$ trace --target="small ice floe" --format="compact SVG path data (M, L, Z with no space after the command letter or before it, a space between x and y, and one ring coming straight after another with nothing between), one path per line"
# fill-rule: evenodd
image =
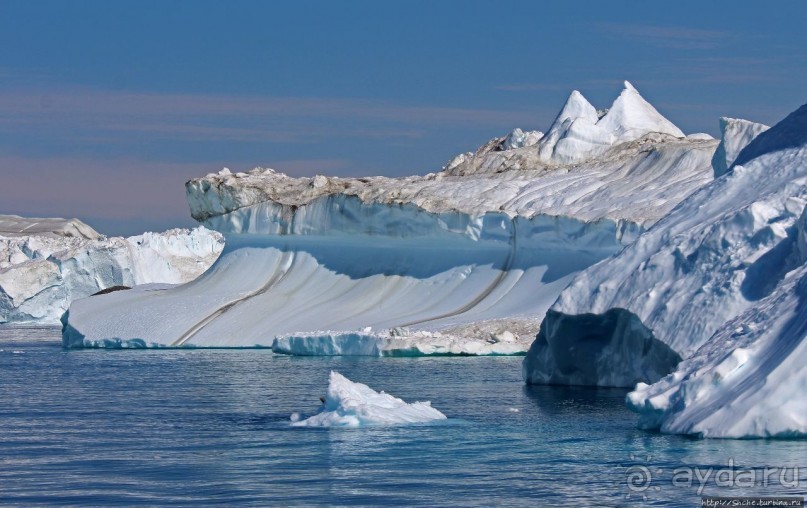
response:
M320 427L353 427L418 423L447 419L445 415L431 406L430 402L416 402L409 404L402 400L383 392L377 392L363 384L353 382L336 372L332 371L329 378L329 386L323 403L317 414L305 419L298 413L292 413L291 418L291 426Z

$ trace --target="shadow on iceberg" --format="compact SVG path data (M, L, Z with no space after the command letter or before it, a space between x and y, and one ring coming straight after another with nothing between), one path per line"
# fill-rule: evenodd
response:
M230 233L221 258L240 249L273 249L277 251L307 254L326 270L356 279L377 275L412 277L418 279L426 279L462 266L488 266L496 270L527 270L536 266L547 266L542 282L550 283L582 269L614 253L622 247L619 237L634 224L609 220L585 221L572 218L540 215L529 219L518 217L512 218L502 213L488 213L475 219L460 213L431 214L410 206L406 207L391 207L397 214L393 216L389 211L381 215L393 224L412 223L420 225L420 230L412 232L401 226L403 233L399 236L384 234L372 230L364 231L354 224L348 227L339 222L337 232L329 232L327 228L305 234L273 235L254 233ZM364 205L351 198L342 203L371 216L379 205ZM381 220L366 218L371 225Z
M797 235L799 230L795 227L789 227L787 231L787 236L749 265L745 272L745 277L741 284L742 295L749 301L757 301L770 295L784 279L787 273L798 267L798 257L794 255L797 248ZM770 229L766 228L761 231L763 235L770 236Z
M523 363L523 374L525 382L529 384L580 385L611 387L632 387L638 382L655 382L671 372L681 360L680 356L668 346L654 337L653 332L643 324L636 315L624 309L615 308L601 314L583 314L570 316L553 310L548 311L540 330Z
M776 129L771 129L761 133L740 151L733 163L732 167L745 164L762 155L800 147L807 143L807 103L775 125Z

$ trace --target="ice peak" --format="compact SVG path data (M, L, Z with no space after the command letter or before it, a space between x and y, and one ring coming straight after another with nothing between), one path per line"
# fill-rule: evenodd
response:
M631 141L651 132L658 132L668 134L677 137L684 137L683 132L663 116L648 102L641 96L637 89L625 80L623 90L614 102L606 115L598 122L598 126L613 134L619 142Z
M597 116L596 109L578 90L573 90L567 99L563 107L553 123L551 130L568 119L585 118L589 119L593 118L596 123Z
M569 96L560 112L555 119L550 128L540 142L539 153L541 158L545 160L558 159L556 152L557 143L567 136L570 127L574 122L579 121L583 123L594 125L598 121L597 111L579 91L573 90Z
M684 133L662 115L640 95L637 89L629 81L624 81L624 88L609 109L597 111L576 89L572 92L547 133L540 142L539 155L540 159L566 164L580 161L599 155L614 145L635 140L651 133L661 133L680 138L684 138Z

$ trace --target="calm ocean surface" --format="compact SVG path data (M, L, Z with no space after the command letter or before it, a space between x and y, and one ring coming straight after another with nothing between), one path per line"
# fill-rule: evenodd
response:
M624 407L625 390L552 387L526 387L521 380L521 358L300 358L275 355L269 350L214 350L64 351L59 340L59 330L0 329L0 504L183 505L228 504L277 505L475 505L586 506L657 505L699 506L697 467L702 476L709 473L704 495L804 495L807 490L807 441L701 440L637 431L636 416ZM310 429L289 427L291 412L313 413L324 393L330 369L409 401L428 400L450 420L431 425L351 429ZM730 460L736 472L748 471L739 482L727 479ZM786 468L784 483L778 472L763 478L764 468ZM685 482L675 468L692 468L690 485ZM749 474L760 484L748 487ZM714 480L722 468L721 484Z

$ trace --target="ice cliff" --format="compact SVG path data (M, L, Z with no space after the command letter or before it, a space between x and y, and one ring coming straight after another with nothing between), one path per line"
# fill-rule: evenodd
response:
M116 237L106 238L81 221L60 219L32 219L15 216L0 216L0 323L58 324L60 318L72 301L112 287L154 283L176 284L192 280L209 267L217 257L224 245L221 235L201 227L191 230L174 229L163 233L148 233L127 238Z
M807 434L804 362L807 313L803 304L806 251L804 207L807 199L807 106L803 106L769 130L748 122L723 124L725 154L715 155L730 165L727 173L693 194L621 252L579 274L550 309L523 365L526 382L629 386L641 381L629 398L630 405L642 414L641 425L666 431L717 437L801 436Z
M712 161L715 177L717 178L728 172L741 150L761 133L769 129L769 126L741 119L737 119L724 117L720 119L721 141L716 151Z
M338 178L334 177L292 178L267 168L235 173L226 170L187 182L186 191L192 215L206 226L225 233L228 242L222 256L208 272L189 284L165 290L143 288L90 298L71 305L63 340L70 347L117 345L273 346L277 352L299 354L499 354L525 351L549 305L577 273L620 250L692 192L713 179L710 162L718 142L704 135L685 136L627 84L606 113L599 113L577 91L572 94L547 132L517 130L451 160L439 173L401 178Z

